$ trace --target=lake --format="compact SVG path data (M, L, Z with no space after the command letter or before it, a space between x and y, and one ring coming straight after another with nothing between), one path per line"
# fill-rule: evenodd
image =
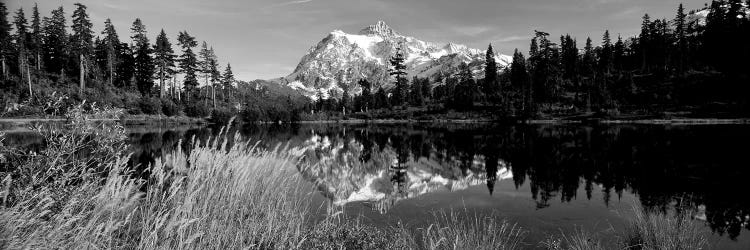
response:
M606 239L609 232L622 230L635 204L662 211L687 208L699 211L693 219L700 222L711 235L711 244L718 249L750 249L750 196L746 192L750 175L750 125L584 125L578 124L512 125L417 123L412 124L312 124L245 126L235 130L248 140L259 141L259 147L272 149L280 145L303 153L306 167L300 167L298 172L313 194L313 217L319 219L329 214L340 212L379 226L392 226L399 222L418 227L428 223L432 212L453 209L482 215L490 214L505 218L529 231L526 242L539 242L549 235L568 233L580 228L599 234ZM194 138L201 140L217 134L220 128L198 127L169 127L127 126L133 166L147 166L164 154ZM7 129L6 144L33 147L40 139L32 133L19 129Z

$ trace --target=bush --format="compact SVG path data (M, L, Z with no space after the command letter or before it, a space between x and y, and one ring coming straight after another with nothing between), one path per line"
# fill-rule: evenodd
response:
M123 108L127 109L127 113L135 115L143 113L140 107L141 98L139 94L134 93L130 92L125 92L122 96L122 100Z
M216 109L214 109L211 113L211 115L210 122L215 124L226 125L229 120L236 115L236 113L233 109L224 107L220 107Z
M191 117L202 118L206 117L210 115L210 110L204 105L200 103L196 102L197 103L191 103L187 104L184 111L187 116Z
M179 115L180 109L181 108L170 99L161 99L162 105L162 113L167 116L175 116Z
M160 99L159 98L151 97L145 97L143 98L142 98L139 106L140 106L141 111L145 114L155 115L163 113L162 112L162 104Z

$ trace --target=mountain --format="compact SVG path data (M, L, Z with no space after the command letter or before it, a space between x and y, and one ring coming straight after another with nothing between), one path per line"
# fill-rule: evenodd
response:
M452 75L456 72L460 64L464 62L469 64L477 76L482 75L485 58L485 51L468 47L464 45L451 43L443 44L423 41L410 36L403 35L395 31L384 22L380 21L363 29L356 35L337 30L332 32L316 45L312 47L299 63L294 72L287 76L273 80L281 84L287 85L299 91L304 95L314 98L320 90L327 99L330 90L340 95L346 87L350 93L357 94L361 92L361 88L357 85L358 80L364 78L373 83L374 89L382 86L387 89L393 86L392 81L388 73L389 60L396 50L396 46L400 46L406 55L407 70L410 76L428 77L434 80L442 76ZM495 55L500 71L511 63L512 57L505 55Z

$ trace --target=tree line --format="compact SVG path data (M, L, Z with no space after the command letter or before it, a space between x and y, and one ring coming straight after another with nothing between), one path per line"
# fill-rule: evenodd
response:
M95 32L86 5L77 3L69 21L63 5L53 10L49 16L42 16L35 3L29 23L23 8L16 10L11 24L5 3L0 2L0 61L2 65L2 79L0 101L8 116L44 115L44 103L62 95L71 103L85 100L122 108L133 114L186 115L196 117L205 117L217 112L222 116L228 116L250 105L239 98L251 95L263 97L262 90L237 81L229 63L222 69L213 47L205 41L201 43L186 31L179 31L174 41L163 28L152 42L149 38L146 27L140 18L134 19L127 39L121 39L111 20L107 18L101 33ZM269 98L261 98L260 101L274 102Z
M669 112L690 112L700 115L745 115L750 113L750 78L748 74L750 51L750 18L741 0L716 0L701 10L687 12L681 3L673 19L653 19L647 14L643 15L640 34L627 38L605 31L597 45L590 37L586 39L583 48L579 48L578 40L568 34L561 35L558 42L547 32L535 31L526 56L516 48L512 64L499 71L492 46L488 47L484 68L484 78L477 77L472 71L474 65L462 64L454 74L441 73L432 78L414 77L409 83L402 49L398 47L390 62L390 72L393 77L392 88L386 89L360 79L361 95L352 97L347 90L333 99L318 98L315 109L327 111L386 109L413 107L434 107L470 111L484 110L506 117L536 117L546 115L598 114L603 115L634 114L653 114ZM708 13L704 19L699 16L704 13Z

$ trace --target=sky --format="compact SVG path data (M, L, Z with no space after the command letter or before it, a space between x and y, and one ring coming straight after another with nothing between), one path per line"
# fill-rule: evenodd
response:
M641 18L645 12L654 18L672 19L675 15L678 4L683 3L687 10L702 8L708 0L36 0L4 0L11 14L22 6L29 20L34 2L38 3L42 16L49 16L51 10L62 5L65 9L69 23L76 1L86 5L97 35L101 32L105 18L111 18L122 40L129 38L131 24L136 17L141 18L153 42L160 29L165 29L177 52L176 37L178 32L185 30L199 41L205 41L214 48L221 64L231 63L233 71L239 80L269 79L285 76L291 73L308 50L335 29L355 33L381 19L397 32L431 42L451 42L464 44L470 47L484 49L491 43L497 53L512 55L516 47L525 53L535 30L549 32L553 38L567 33L577 38L581 48L587 36L596 43L601 41L602 34L608 29L614 38L619 34L625 37L636 35L640 29Z

